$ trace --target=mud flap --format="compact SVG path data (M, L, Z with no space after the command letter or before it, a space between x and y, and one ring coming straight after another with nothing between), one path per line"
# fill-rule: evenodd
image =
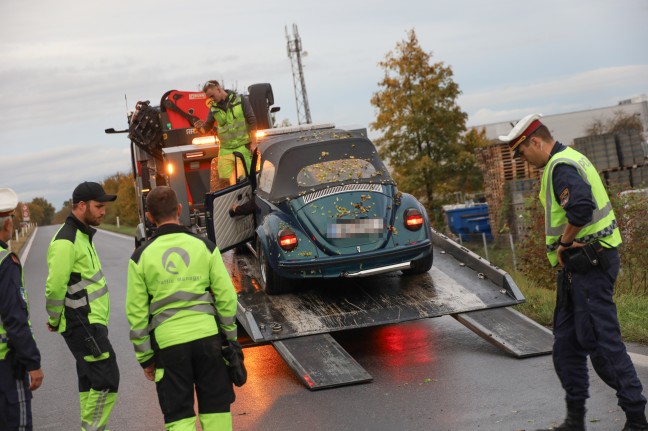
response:
M373 381L373 377L364 369L328 334L317 334L308 336L286 339L272 342L273 346L302 382L311 390L316 390Z
M508 307L473 311L464 313L452 314L454 318L495 346L518 358L524 358L552 353L553 337L551 331L513 309Z

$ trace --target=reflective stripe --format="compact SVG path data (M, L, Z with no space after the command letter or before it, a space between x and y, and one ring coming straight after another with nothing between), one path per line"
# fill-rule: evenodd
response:
M91 285L101 281L104 276L102 271L100 270L88 279L81 280L81 281L75 284L68 286L67 292L71 295L80 291L86 288Z
M163 311L157 315L153 317L149 326L149 330L152 330L168 319L172 317L177 313L183 311L190 311L208 313L206 314L215 315L216 313L213 304L197 304L192 306L180 308L171 308Z
M52 318L57 319L61 314L61 312L58 312L52 311L48 308L49 309L46 309L48 316Z
M231 325L235 323L235 316L224 316L218 315L218 319L221 324L226 325Z
M0 334L0 343L7 343L9 340L10 339L6 336L2 334Z
M607 227L599 231L592 234L587 235L581 238L577 238L578 242L587 243L595 240L600 238L604 238L611 235L618 226L616 218L612 223ZM546 246L547 252L549 252L557 250L559 245L558 242Z
M64 301L63 299L59 300L53 299L47 299L46 302L46 307L59 307L64 305Z
M108 293L108 289L106 285L100 289L88 295L87 298L85 297L78 299L65 298L65 306L66 306L72 309L76 309L86 305L96 299Z
M4 249L3 249L1 250L0 251L0 262L2 262L10 252L8 250Z
M130 333L130 339L133 340L141 338L145 336L148 336L150 332L148 328L144 328L144 329L135 330L131 330Z
M24 386L24 382L20 379L16 379L16 386L18 398L19 408L19 423L18 430L22 431L26 430L27 422L27 410L25 390Z
M143 353L152 350L150 339L146 339L143 343L139 344L132 344L134 345L134 349L136 352Z
M232 340L236 340L237 338L237 331L235 328L234 330L228 331L224 331L224 333L227 339Z
M150 305L150 309L149 313L152 315L161 308L171 303L178 301L203 301L208 303L213 304L213 297L208 293L199 294L183 291L178 291Z

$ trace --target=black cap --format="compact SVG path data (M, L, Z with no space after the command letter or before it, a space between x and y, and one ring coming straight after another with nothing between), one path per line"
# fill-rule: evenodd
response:
M87 182L87 181L78 185L75 189L72 197L73 203L86 202L93 200L99 202L107 202L116 200L116 195L110 195L106 194L102 186L95 182Z

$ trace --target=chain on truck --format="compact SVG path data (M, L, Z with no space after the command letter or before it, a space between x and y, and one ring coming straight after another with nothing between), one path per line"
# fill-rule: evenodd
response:
M169 186L174 189L182 206L180 222L194 232L204 234L206 230L205 195L228 186L229 182L219 179L217 169L219 142L215 134L201 135L193 125L208 118L210 101L203 92L170 90L162 95L159 105L152 104L149 100L136 102L135 110L128 115L128 130L105 129L106 133L127 133L131 143L131 161L140 222L136 229L135 242L136 247L152 236L155 226L146 219L146 197L149 191L158 186ZM245 95L249 100L257 120L257 129L270 129L273 125L275 112L279 111L279 107L273 107L274 98L271 85L267 83L249 85Z

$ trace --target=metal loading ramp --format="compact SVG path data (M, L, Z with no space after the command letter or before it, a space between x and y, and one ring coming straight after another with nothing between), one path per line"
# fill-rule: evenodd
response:
M272 343L283 358L310 390L368 381L372 379L329 334L336 331L391 324L446 315L463 316L470 312L506 307L524 302L524 298L509 275L480 257L443 236L433 231L434 251L434 265L428 273L414 276L402 276L399 272L363 278L346 279L306 280L300 290L290 294L270 296L264 293L258 281L260 275L254 255L243 253L225 253L223 256L238 293L237 319L254 343ZM488 320L472 326L457 318L471 329L487 332ZM517 325L516 321L509 319L507 325ZM493 337L492 342L497 343L500 338Z

